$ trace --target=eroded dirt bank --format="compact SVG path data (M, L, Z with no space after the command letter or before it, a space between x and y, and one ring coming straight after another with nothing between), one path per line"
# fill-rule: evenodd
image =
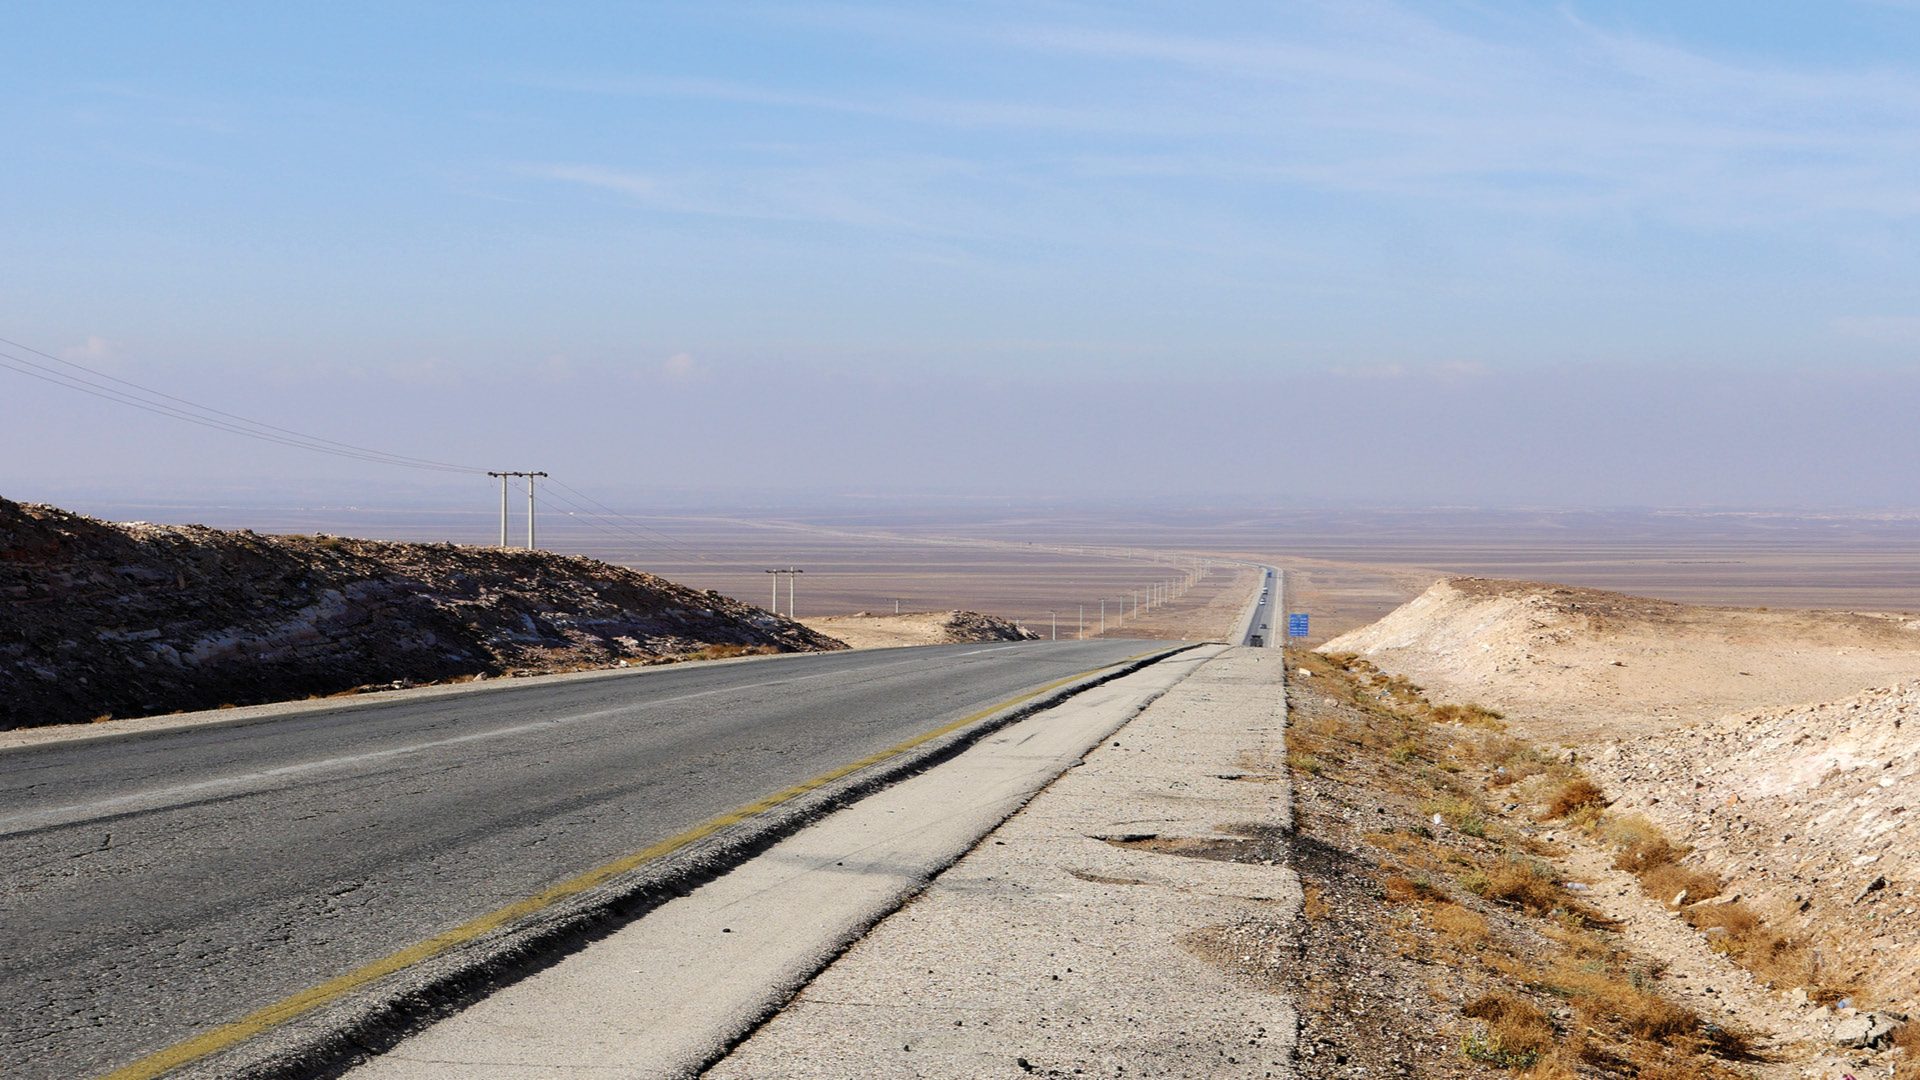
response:
M1838 1047L1857 1024L1920 1010L1920 833L1910 810L1920 798L1920 746L1908 724L1920 711L1920 633L1910 615L1705 608L1552 585L1455 578L1381 620L1324 646L1343 663L1377 663L1392 684L1379 692L1488 703L1505 713L1501 726L1532 749L1501 765L1503 783L1537 801L1541 784L1586 784L1560 838L1600 845L1589 866L1632 873L1657 920L1741 963L1802 1046ZM1872 1059L1849 1066L1856 1076L1887 1075L1892 1065Z
M256 703L344 692L362 685L552 671L623 662L646 663L715 651L797 651L842 648L841 642L716 593L695 591L654 576L594 560L535 551L368 541L326 536L268 536L191 526L108 523L48 506L0 501L0 729Z
M1356 657L1293 653L1288 744L1297 801L1294 863L1305 892L1299 985L1301 1076L1515 1076L1534 1078L1600 1077L1909 1078L1920 1075L1920 1034L1842 983L1826 981L1805 937L1770 926L1736 896L1718 895L1710 876L1689 867L1658 829L1628 809L1615 809L1575 761L1508 732L1499 714L1473 705L1435 704L1411 684ZM1712 900L1680 911L1665 901L1678 881Z

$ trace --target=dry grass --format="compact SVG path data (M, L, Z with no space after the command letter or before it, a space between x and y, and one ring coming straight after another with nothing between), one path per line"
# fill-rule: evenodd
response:
M1415 879L1400 875L1390 875L1381 881L1381 889L1384 899L1392 903L1427 902L1438 901L1445 902L1449 900L1445 893L1425 879Z
M1426 912L1427 925L1437 934L1457 946L1473 948L1489 940L1490 934L1489 924L1485 918L1468 908L1449 903L1436 905Z
M1655 865L1639 873L1641 885L1649 895L1670 905L1686 902L1695 902L1718 896L1723 886L1714 875L1670 862Z
M1451 795L1425 801L1421 807L1421 814L1431 817L1437 816L1447 825L1467 835L1478 837L1486 837L1488 829L1488 818L1483 807L1467 799Z
M1464 1038L1462 1046L1462 1054L1473 1060L1510 1068L1521 1068L1535 1065L1553 1048L1556 1033L1546 1015L1529 1001L1509 992L1497 990L1480 995L1463 1008L1464 1015L1483 1021L1483 1029Z
M1550 866L1536 860L1513 857L1507 857L1462 876L1462 886L1489 900L1517 907L1533 915L1548 915L1566 907L1565 897Z
M1710 944L1777 990L1805 987L1816 1000L1838 1000L1853 988L1824 983L1814 951L1806 941L1771 929L1765 919L1742 903L1732 902L1684 907L1680 915L1688 924L1708 935ZM1717 876L1683 864L1689 849L1670 841L1655 824L1640 816L1602 819L1595 831L1615 846L1614 867L1635 874L1646 894L1670 906L1679 901L1695 903L1720 896L1725 885Z
M1519 1075L1520 1080L1580 1080L1580 1074L1555 1054L1544 1058L1535 1065Z
M1304 917L1310 920L1319 920L1325 918L1330 910L1323 893L1319 888L1310 884L1303 886L1303 903L1302 910Z
M1553 819L1564 818L1581 810L1591 808L1603 808L1609 800L1599 786L1581 775L1568 780L1549 798L1546 817Z
M1714 948L1727 954L1764 981L1778 989L1805 987L1816 1000L1832 1001L1852 993L1853 987L1823 984L1815 951L1803 940L1782 934L1770 928L1766 920L1743 904L1736 902L1688 908L1684 916L1691 925L1711 935L1710 940Z
M1434 722L1456 724L1496 731L1504 731L1503 713L1475 704L1442 704L1431 708L1429 715Z
M1563 965L1552 974L1552 981L1577 1005L1595 1014L1617 1019L1632 1035L1671 1046L1676 1040L1696 1038L1702 1027L1700 1017L1691 1010L1635 985L1607 964L1589 961L1578 965Z
M1920 1080L1920 1021L1914 1021L1906 1024L1896 1032L1893 1038L1893 1046L1902 1051L1902 1058L1894 1069L1892 1080Z
M775 654L781 650L767 646L752 646L733 644L713 644L683 655L677 659L692 661L727 659L747 656Z
M1540 1080L1564 1080L1586 1074L1727 1079L1736 1075L1721 1063L1747 1053L1743 1037L1722 1031L1658 992L1659 968L1624 954L1609 924L1565 889L1551 863L1524 855L1525 839L1500 828L1483 792L1527 782L1525 791L1502 792L1502 799L1535 800L1556 817L1614 842L1622 860L1664 876L1688 872L1678 864L1685 851L1670 844L1649 821L1607 817L1605 794L1570 763L1424 702L1410 685L1384 678L1364 662L1325 658L1331 678L1314 680L1315 689L1359 709L1340 725L1328 709L1311 721L1321 745L1350 748L1349 782L1378 788L1378 797L1438 818L1449 828L1391 827L1360 834L1380 860L1379 894L1386 904L1380 932L1400 954L1449 973L1465 1018L1476 1023L1459 1040L1462 1057ZM1475 789L1449 773L1449 761L1483 768L1487 787ZM1572 1008L1573 1019L1557 1028L1544 1009L1557 999ZM1455 899L1433 883L1448 873L1470 895ZM1741 924L1715 935L1744 942L1754 931Z

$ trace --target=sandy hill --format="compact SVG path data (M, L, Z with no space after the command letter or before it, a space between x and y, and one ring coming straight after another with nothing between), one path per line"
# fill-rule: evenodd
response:
M1357 653L1430 689L1438 699L1481 702L1511 714L1516 730L1536 738L1569 743L1648 732L1745 709L1804 704L1852 695L1868 687L1920 676L1920 621L1900 615L1693 606L1584 588L1475 578L1449 578L1378 621L1329 641L1323 651Z
M807 627L845 642L853 648L875 648L952 643L1033 640L1039 635L1021 629L1010 621L994 616L968 611L882 613L864 612L804 620Z
M199 527L108 523L51 507L0 500L0 729L288 699L401 680L424 681L672 659L717 646L770 651L834 650L842 643L757 608L603 562L542 552L300 536L267 536Z

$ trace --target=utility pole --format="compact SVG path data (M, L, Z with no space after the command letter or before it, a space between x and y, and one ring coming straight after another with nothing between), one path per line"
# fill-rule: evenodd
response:
M778 615L778 603L780 575L788 575L788 588L789 603L787 617L792 620L795 616L793 576L805 572L791 566L784 569L767 569L762 571L770 575L774 575L772 589L772 613Z
M1057 611L1050 610L1051 627L1050 640L1058 641L1057 630Z
M527 480L528 498L528 537L527 546L528 550L536 550L535 478L545 478L548 474L542 471L520 473Z
M773 614L779 615L778 606L780 575L788 575L788 596L789 602L787 616L791 620L795 614L793 575L805 572L790 566L784 569L776 568L762 571L773 576L772 583L771 610Z
M1100 633L1104 635L1106 628L1106 598L1102 597L1100 600L1100 608L1099 619Z
M507 534L508 500L508 481L506 473L489 472L489 476L499 477L500 483L500 502L499 547L506 548L508 540Z
M897 597L894 601L894 614L897 615L901 614L901 599Z
M500 546L504 548L507 544L507 494L508 478L514 477L527 479L528 509L528 529L527 550L533 550L536 546L534 477L544 478L549 475L543 471L489 471L488 476L500 478L501 484L501 501Z
M1078 621L1076 636L1077 639L1084 639L1085 619L1085 606L1082 602L1079 606Z

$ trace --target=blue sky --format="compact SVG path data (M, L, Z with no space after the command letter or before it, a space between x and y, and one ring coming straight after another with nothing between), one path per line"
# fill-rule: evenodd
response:
M1144 470L1159 488L1195 482L1271 497L1332 494L1327 480L1230 461L1248 403L1286 401L1302 466L1367 462L1340 483L1388 500L1913 503L1898 485L1908 437L1880 411L1920 398L1920 3L663 4L11 4L0 15L10 60L0 72L0 335L274 424L461 462L554 468L593 484L644 486L662 460L679 483L745 487L808 439L820 444L805 478L822 486L1128 490ZM0 491L41 498L67 484L239 478L283 470L354 482L357 466L260 452L1 372ZM1539 440L1578 426L1646 446L1647 467L1629 482L1597 454L1542 454ZM995 462L903 450L900 443L956 431L1015 448ZM1769 453L1782 426L1831 431L1790 462ZM1471 449L1436 456L1431 438L1469 416ZM1671 415L1674 396L1745 402Z

